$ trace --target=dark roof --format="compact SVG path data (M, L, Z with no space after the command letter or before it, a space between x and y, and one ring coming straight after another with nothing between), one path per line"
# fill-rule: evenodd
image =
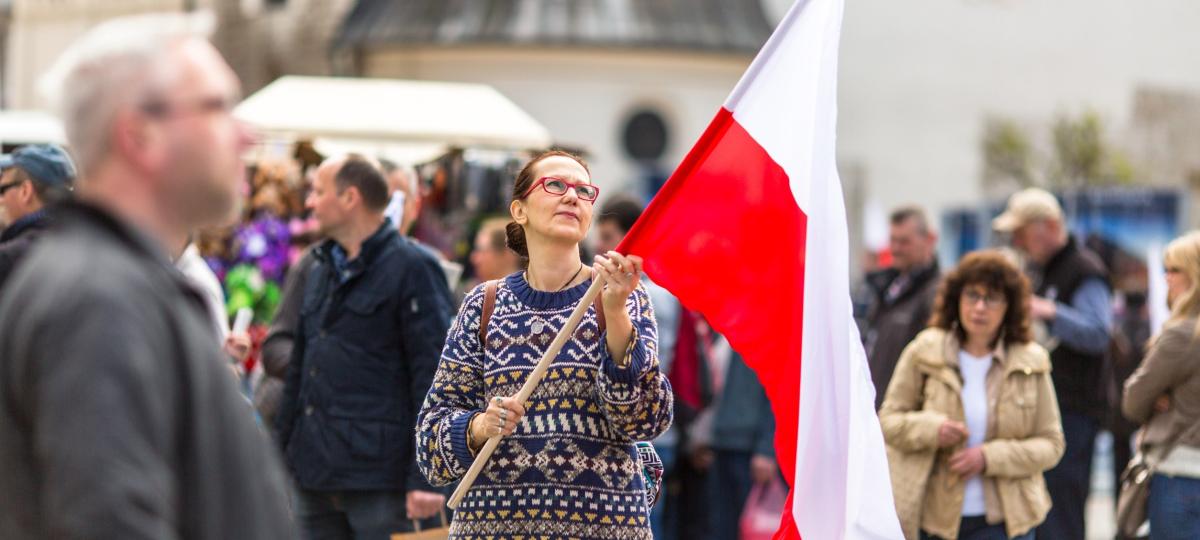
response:
M478 44L548 45L689 49L722 52L756 52L773 30L765 16L760 0L359 0L345 20L334 46L351 48L385 46Z

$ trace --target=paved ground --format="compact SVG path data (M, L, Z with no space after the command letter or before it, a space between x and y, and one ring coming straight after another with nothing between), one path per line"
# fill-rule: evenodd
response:
M1087 507L1087 540L1113 540L1115 532L1114 516L1115 502L1115 482L1112 476L1112 437L1105 431L1098 437L1093 465L1092 488Z

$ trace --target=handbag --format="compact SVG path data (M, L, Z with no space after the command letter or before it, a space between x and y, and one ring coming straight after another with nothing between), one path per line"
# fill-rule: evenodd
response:
M403 533L396 533L391 535L391 540L448 540L450 531L444 507L441 513L441 526L437 528L431 529L421 530L420 520L412 520L415 532Z
M781 477L775 475L769 483L757 483L752 487L742 512L739 524L739 540L770 540L779 527L782 513L786 503L787 489Z
M1145 432L1144 427L1139 438L1138 449L1121 475L1116 512L1116 522L1119 535L1124 538L1137 538L1139 530L1147 520L1147 511L1151 480L1156 471L1158 464L1172 452L1186 433L1195 432L1199 424L1174 435L1153 460L1149 456L1153 449L1141 442Z

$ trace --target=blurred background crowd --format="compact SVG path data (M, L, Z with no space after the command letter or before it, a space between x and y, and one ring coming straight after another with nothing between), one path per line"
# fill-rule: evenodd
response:
M589 248L600 253L615 246L708 122L790 2L783 0L623 2L304 0L0 0L0 154L29 145L65 143L58 121L42 111L35 83L72 37L108 18L139 12L213 9L219 22L213 40L238 74L247 97L233 113L256 128L260 141L244 156L248 174L237 222L195 235L196 251L219 281L227 316L251 309L250 350L239 367L249 392L271 386L260 350L276 318L289 272L319 237L305 203L316 168L326 157L353 152L379 159L388 177L391 221L438 256L456 301L475 284L517 271L520 261L503 245L509 194L516 171L538 149L557 145L586 155L604 195ZM1136 424L1121 414L1123 384L1141 363L1152 340L1170 319L1164 262L1167 243L1200 225L1200 213L1192 211L1200 189L1200 71L1194 70L1200 5L1179 0L1153 0L1134 7L1118 0L1069 0L1052 3L950 0L918 5L870 0L847 5L841 60L839 157L850 219L856 312L877 383L876 405L881 408L900 353L927 326L941 279L967 254L988 247L1016 246L1016 267L1044 267L1063 244L1033 256L1018 227L993 226L1006 211L1053 222L1096 266L1089 275L1102 283L1104 312L1082 318L1101 331L1069 335L1033 307L1033 340L1052 353L1076 340L1095 361L1085 386L1071 387L1087 401L1062 407L1067 455L1087 463L1075 473L1080 528L1067 537L1111 538L1118 476L1133 454ZM654 519L659 538L732 538L752 485L774 483L769 408L753 375L697 314L656 298L663 362L675 389L676 426L656 443L667 469L666 496ZM1044 275L1033 272L1031 296L1069 305L1074 299L1047 292ZM1033 203L1014 203L1011 194L1044 188Z

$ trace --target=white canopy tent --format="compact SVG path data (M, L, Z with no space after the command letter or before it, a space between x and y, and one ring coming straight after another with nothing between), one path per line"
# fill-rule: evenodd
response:
M61 122L54 116L46 112L25 110L0 110L0 144L7 145L42 144L53 144L64 145L66 141Z
M284 76L248 98L235 109L234 115L260 130L268 141L285 142L312 140L318 149L361 152L411 163L435 157L449 147L506 149L515 150L547 147L551 143L550 131L491 86L478 84L378 79Z

